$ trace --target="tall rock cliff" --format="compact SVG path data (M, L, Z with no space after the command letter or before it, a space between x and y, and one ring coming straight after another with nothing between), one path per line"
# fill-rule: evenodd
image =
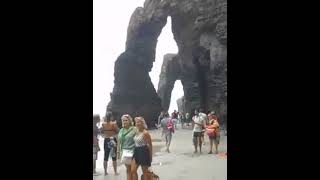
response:
M138 7L133 13L128 26L127 35L126 50L118 58L115 64L115 69L114 74L115 78L113 91L111 94L111 100L107 109L113 112L115 118L119 121L122 114L128 113L134 116L140 115L145 117L149 126L153 127L161 110L166 110L169 108L171 93L175 80L180 79L182 83L184 91L184 103L185 111L190 112L195 108L203 108L206 110L215 110L222 120L226 120L227 95L226 91L227 83L227 65L227 0L146 0L143 7ZM155 60L155 51L157 43L157 39L166 23L168 15L172 18L172 31L179 50L177 55L165 55L157 93L148 74L152 69L153 63Z

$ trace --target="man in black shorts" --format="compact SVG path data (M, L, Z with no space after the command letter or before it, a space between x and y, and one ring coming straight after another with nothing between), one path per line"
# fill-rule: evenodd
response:
M195 149L194 153L198 153L197 148L199 146L200 153L201 153L202 147L202 142L201 138L203 133L202 132L202 131L205 126L205 120L202 115L201 117L199 114L199 112L196 108L195 112L195 116L192 118L193 132L193 141Z

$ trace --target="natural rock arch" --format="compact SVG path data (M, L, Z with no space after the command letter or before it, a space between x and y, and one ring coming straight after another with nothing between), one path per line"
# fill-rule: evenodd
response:
M185 109L189 112L193 109L201 107L207 110L215 109L223 118L226 111L226 87L227 37L227 14L227 0L192 0L188 1L180 0L146 0L143 7L138 7L134 12L131 18L127 32L126 50L118 58L115 64L114 76L115 76L113 92L111 94L111 100L108 106L107 110L112 111L115 118L119 121L122 114L128 113L134 116L143 115L147 121L149 127L153 127L161 110L167 108L168 104L168 93L171 97L171 93L175 80L180 79L184 90ZM166 23L168 15L172 18L172 31L179 50L178 55L168 55L164 57L164 63L173 63L174 73L170 68L165 72L170 72L171 77L166 79L166 83L162 84L160 76L158 95L154 88L148 73L151 71L155 57L155 51L157 43L157 39Z

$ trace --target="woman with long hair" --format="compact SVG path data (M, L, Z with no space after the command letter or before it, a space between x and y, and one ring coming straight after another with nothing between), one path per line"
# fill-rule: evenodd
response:
M118 150L118 152L117 156L119 160L121 158L122 163L124 163L126 167L127 179L128 180L134 180L131 176L131 163L132 161L135 144L134 143L134 139L133 139L136 133L136 129L133 125L132 127L132 119L130 115L126 114L121 117L122 123L122 127L119 133L119 142L117 148Z
M149 170L150 165L151 167L152 157L152 144L151 137L149 133L146 129L147 129L146 123L143 117L136 117L135 120L137 131L137 132L134 138L135 146L133 158L131 167L132 179L133 180L134 180L138 179L137 174L137 169L141 166L143 174L143 179L141 180L151 180L152 178L152 174Z

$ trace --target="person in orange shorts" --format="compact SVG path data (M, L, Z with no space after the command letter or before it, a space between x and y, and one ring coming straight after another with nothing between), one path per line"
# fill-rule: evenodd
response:
M218 146L220 142L220 125L219 125L217 116L214 115L214 113L210 113L208 117L209 119L209 124L210 125L206 126L207 134L209 138L210 144L210 150L208 154L212 154L213 152L212 153L213 143L215 146L215 154L218 154Z

